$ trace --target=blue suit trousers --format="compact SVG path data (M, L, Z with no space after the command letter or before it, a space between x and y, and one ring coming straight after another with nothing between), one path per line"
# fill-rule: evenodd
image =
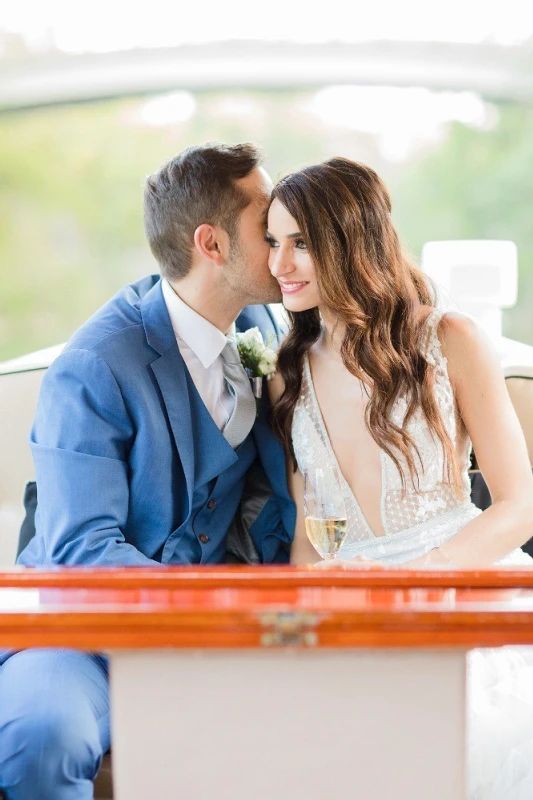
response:
M0 763L0 785L7 800L89 800L93 798L93 781L100 767L102 758L110 745L110 724L108 670L106 659L102 656L66 649L31 649L17 652L0 652Z

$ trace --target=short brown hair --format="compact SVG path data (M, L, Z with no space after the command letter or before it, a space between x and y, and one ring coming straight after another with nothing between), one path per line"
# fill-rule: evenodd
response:
M251 200L242 189L236 185L236 181L246 177L261 164L263 157L258 147L250 143L231 145L215 142L202 145L189 147L177 155L146 179L144 193L144 221L146 235L152 252L159 264L162 275L171 281L181 279L189 272L192 262L194 234L197 227L202 224L221 225L232 239L236 234L239 215Z

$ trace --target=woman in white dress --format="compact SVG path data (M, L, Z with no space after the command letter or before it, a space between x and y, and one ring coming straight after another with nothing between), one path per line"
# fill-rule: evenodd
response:
M506 390L497 355L477 325L467 315L438 311L429 282L402 250L391 219L391 204L385 185L372 169L342 157L294 173L276 184L268 216L269 267L280 284L292 327L279 353L279 372L271 383L274 427L287 450L289 486L298 511L291 563L315 563L318 558L305 533L303 507L303 473L313 466L332 464L340 472L347 515L347 536L334 565L354 569L392 565L416 569L447 566L462 568L507 564L533 565L532 559L518 548L533 535L533 480L523 434ZM533 672L533 648L474 651L469 662L472 702L470 711L469 800L533 799ZM472 443L494 503L483 514L470 502L468 469ZM516 724L506 726L505 741L501 741L501 721L512 710Z

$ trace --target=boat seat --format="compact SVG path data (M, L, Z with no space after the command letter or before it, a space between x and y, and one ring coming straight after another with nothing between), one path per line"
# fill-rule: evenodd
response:
M506 377L506 385L512 402L519 419L525 437L529 455L530 462L533 468L533 376L523 376L518 375Z

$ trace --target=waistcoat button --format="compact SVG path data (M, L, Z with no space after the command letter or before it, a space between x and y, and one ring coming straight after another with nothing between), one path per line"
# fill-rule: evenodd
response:
M209 541L209 537L207 534L203 533L199 535L199 541L204 544L208 542Z

